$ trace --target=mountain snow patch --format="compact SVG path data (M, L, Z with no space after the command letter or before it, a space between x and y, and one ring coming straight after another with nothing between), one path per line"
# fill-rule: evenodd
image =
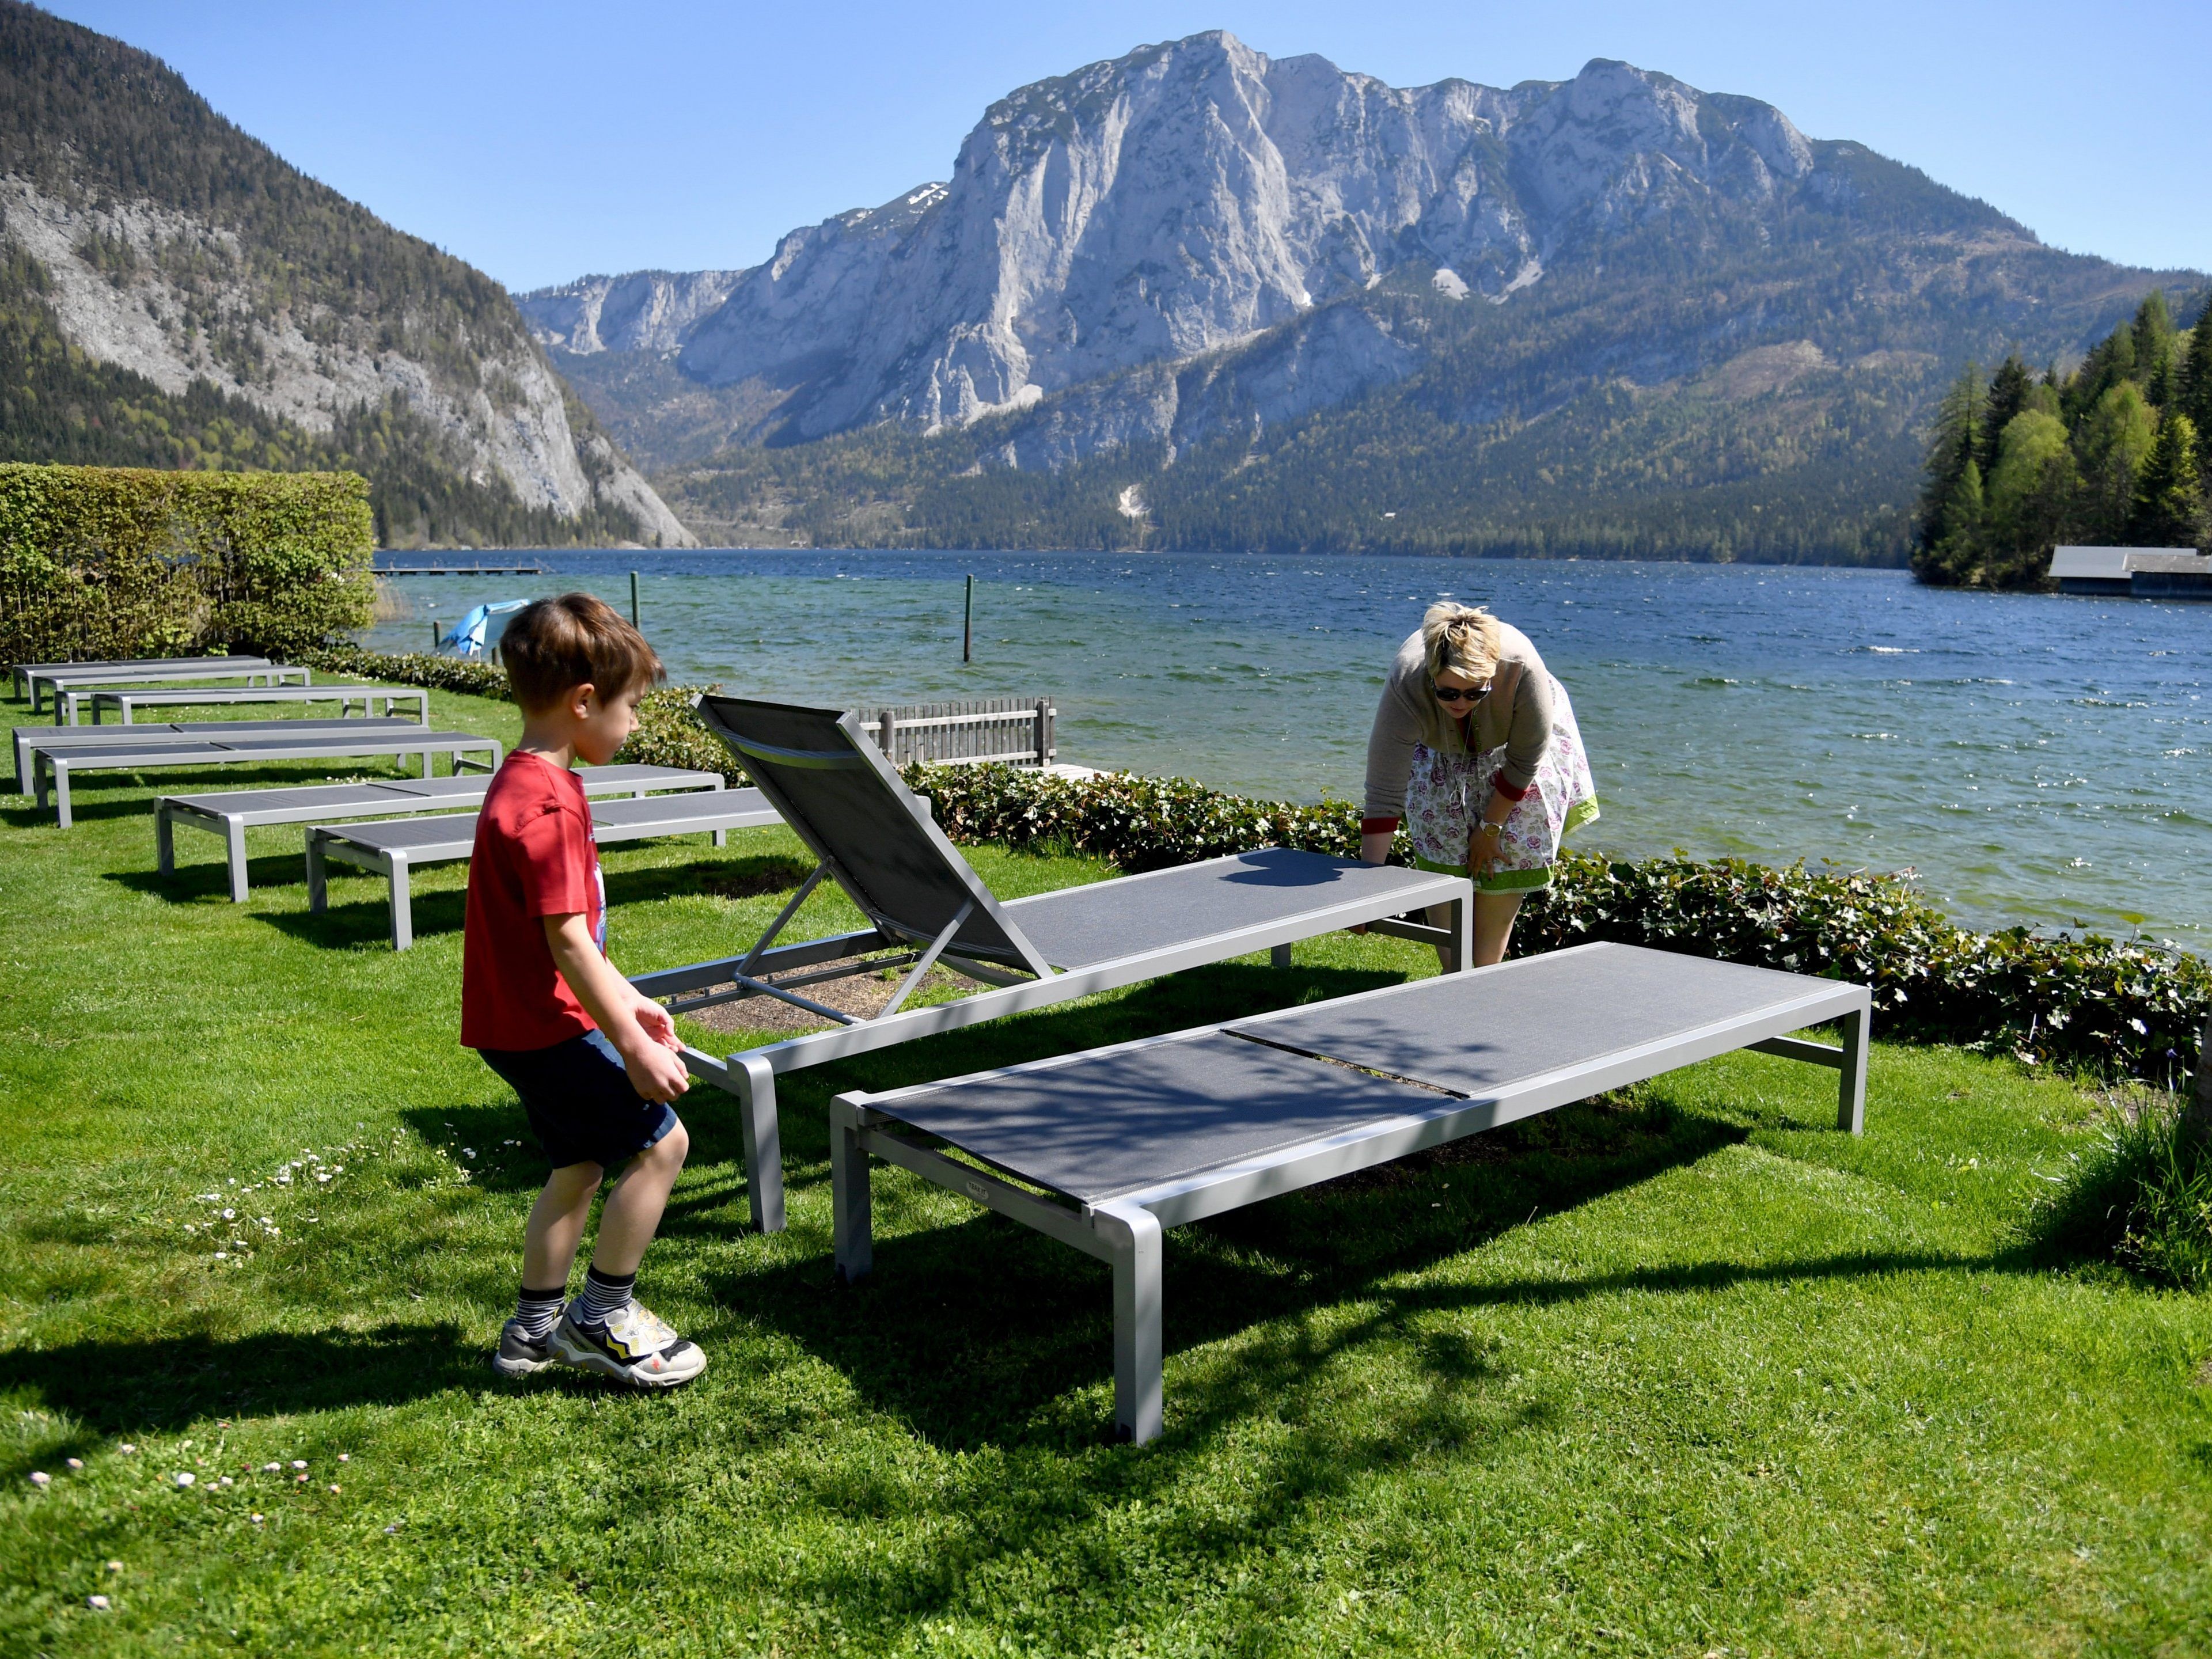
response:
M1432 278L1432 287L1439 294L1455 301L1464 300L1470 291L1468 285L1455 271L1448 267L1442 267L1436 271Z

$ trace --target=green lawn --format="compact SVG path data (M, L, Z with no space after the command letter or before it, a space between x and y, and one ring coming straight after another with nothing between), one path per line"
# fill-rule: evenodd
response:
M710 1351L709 1372L674 1397L628 1398L580 1381L500 1385L485 1363L514 1291L521 1222L541 1175L512 1097L455 1039L462 871L424 877L413 952L388 951L378 883L342 876L328 916L307 914L297 830L257 834L253 902L225 902L215 837L181 832L179 877L155 878L148 788L95 778L67 833L16 799L0 804L0 923L8 987L0 1045L0 1653L2199 1653L2212 1650L2212 1300L2148 1290L2111 1271L2038 1269L2016 1243L2030 1200L2083 1134L2092 1103L2064 1083L1956 1052L1876 1045L1863 1140L1834 1133L1832 1073L1742 1054L1455 1150L1169 1235L1167 1435L1143 1450L1111 1445L1110 1300L1103 1267L889 1170L877 1174L877 1272L854 1291L832 1285L823 1103L836 1089L904 1083L1386 981L1434 966L1416 947L1344 937L1300 948L1292 971L1237 963L785 1080L788 1232L748 1231L737 1124L710 1090L688 1097L694 1157L641 1282L648 1302ZM768 921L803 867L781 830L609 851L615 959L637 970L732 950ZM1002 894L1099 878L1095 865L977 850L975 862ZM512 709L441 696L433 719L512 736ZM801 921L838 925L834 894Z

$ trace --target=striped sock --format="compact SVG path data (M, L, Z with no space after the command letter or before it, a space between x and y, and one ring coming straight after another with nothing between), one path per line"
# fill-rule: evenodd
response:
M580 1324L605 1326L629 1303L635 1281L635 1272L619 1277L605 1274L594 1265L588 1268L577 1318Z
M566 1286L562 1285L548 1290L534 1290L526 1285L520 1290L515 1320L524 1335L534 1341L542 1340L559 1320L566 1297Z

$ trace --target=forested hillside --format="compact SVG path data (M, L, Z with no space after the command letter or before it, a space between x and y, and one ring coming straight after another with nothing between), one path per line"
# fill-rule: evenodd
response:
M2021 588L2042 583L2056 544L2212 548L2212 457L2204 441L2212 429L2212 307L2199 300L2194 328L2177 331L2164 293L2156 292L2069 373L2049 366L2039 375L2015 353L1984 384L1978 366L1969 362L1942 401L1925 461L1926 480L1916 523L1913 568L1923 580L1936 584Z
M389 544L688 540L681 527L550 368L502 289L486 276L310 179L218 115L177 76L149 55L13 0L0 2L0 457L221 468L290 465L355 466L369 476L380 537Z

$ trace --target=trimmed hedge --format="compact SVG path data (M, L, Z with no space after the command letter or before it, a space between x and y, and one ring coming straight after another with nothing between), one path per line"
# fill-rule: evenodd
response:
M467 659L442 657L426 653L386 653L349 644L297 652L286 659L307 668L503 701L509 699L508 682L504 670L493 663Z
M1528 901L1515 934L1515 954L1532 954L1601 939L1870 984L1883 1034L2013 1054L2031 1063L2057 1063L2175 1085L2193 1067L2199 1035L2212 1008L2212 963L2154 945L2014 929L1985 934L1959 927L1893 875L1769 868L1739 860L1701 861L1680 855L1628 862L1564 852L1551 890ZM1188 780L1111 775L1078 781L1004 767L912 769L908 783L933 798L938 819L954 840L1066 848L1139 871L1276 844L1352 857L1358 848L1358 808L1349 801L1298 805L1231 797Z
M0 464L0 658L21 661L168 655L226 648L285 654L319 646L368 623L373 601L374 528L365 480L354 473L227 473Z

